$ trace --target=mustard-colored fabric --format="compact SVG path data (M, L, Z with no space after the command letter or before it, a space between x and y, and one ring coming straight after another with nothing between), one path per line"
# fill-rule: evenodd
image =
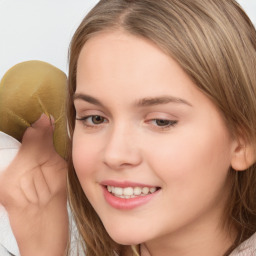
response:
M53 66L45 62L39 61L26 61L16 65L6 72L0 83L0 130L9 135L15 138L21 142L25 130L28 127L40 117L42 113L53 116L55 120L54 143L56 151L64 158L66 153L67 134L66 115L65 111L67 90L66 86L67 80L65 73Z

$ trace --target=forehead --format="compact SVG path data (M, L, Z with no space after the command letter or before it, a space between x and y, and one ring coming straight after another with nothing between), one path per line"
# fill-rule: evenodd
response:
M152 89L160 89L164 86L168 87L173 84L177 84L192 83L186 74L172 58L164 53L160 48L150 41L143 38L134 36L122 31L110 31L99 33L88 40L82 49L78 59L77 74L77 90L85 88L88 90L112 89L115 84L117 89L136 89L138 92L141 89L150 93Z
M152 64L165 61L169 62L170 58L165 54L152 42L147 39L140 37L134 36L126 32L121 30L115 31L104 31L97 34L90 38L85 44L82 49L78 59L78 71L82 65L87 68L91 67L95 69L97 67L98 70L103 71L105 66L107 69L106 62L110 68L111 66L113 73L115 70L113 69L114 65L120 68L120 63L126 65L125 73L131 72L137 69L137 70L143 66L148 67ZM133 67L133 70L127 69ZM148 61L146 66L145 65L146 61Z
M88 40L82 49L78 60L77 75L77 82L76 95L84 94L95 98L105 106L120 110L126 106L134 105L134 102L142 102L142 99L149 99L162 98L172 98L171 102L188 102L188 105L194 105L196 101L203 103L204 96L197 88L190 78L177 63L177 62L167 55L158 47L153 43L146 39L134 36L121 31L111 31L97 34Z

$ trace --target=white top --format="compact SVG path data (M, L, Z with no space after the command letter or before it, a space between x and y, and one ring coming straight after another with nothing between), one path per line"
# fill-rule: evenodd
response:
M19 252L15 237L14 236L11 229L9 222L8 215L4 208L3 208L0 203L0 255L3 256L9 255L14 254L12 255L19 256ZM0 172L4 170L6 168L16 155L18 151L20 146L20 142L17 141L17 140L10 136L2 132L0 132ZM7 253L8 250L11 254Z
M256 233L250 237L250 238L245 241L234 250L229 256L256 256Z

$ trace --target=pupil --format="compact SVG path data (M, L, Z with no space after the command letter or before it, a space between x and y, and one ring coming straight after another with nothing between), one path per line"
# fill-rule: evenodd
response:
M100 116L93 116L93 118L92 119L94 124L99 124L103 122L103 118Z
M169 124L169 121L167 120L156 120L157 125L160 126L164 126Z

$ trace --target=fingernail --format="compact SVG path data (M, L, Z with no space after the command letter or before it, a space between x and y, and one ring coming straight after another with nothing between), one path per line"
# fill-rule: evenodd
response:
M54 123L55 121L54 117L51 115L50 116L51 122Z
M39 119L47 117L48 116L44 113L42 113Z
M50 116L46 113L42 113L39 119L42 120L46 120L50 121L51 125L52 124L52 120Z
M51 114L50 116L50 121L53 128L54 130L55 128L55 120L53 116Z

